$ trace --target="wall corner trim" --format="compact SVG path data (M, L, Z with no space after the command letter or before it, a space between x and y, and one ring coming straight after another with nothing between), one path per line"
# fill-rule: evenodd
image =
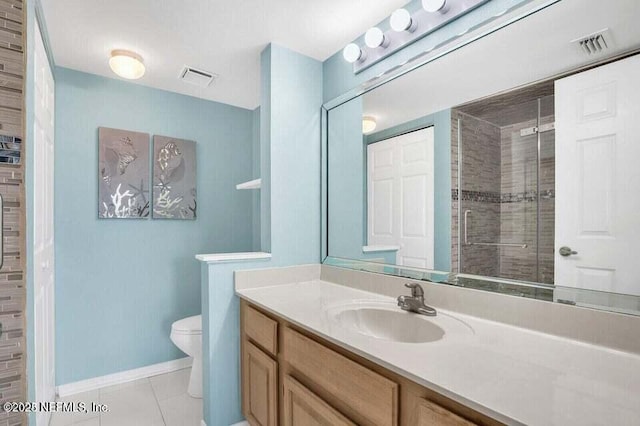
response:
M59 397L64 397L98 389L111 385L122 384L137 380L171 372L187 368L192 365L192 357L182 358L139 368L102 376L62 385L57 387L57 393Z

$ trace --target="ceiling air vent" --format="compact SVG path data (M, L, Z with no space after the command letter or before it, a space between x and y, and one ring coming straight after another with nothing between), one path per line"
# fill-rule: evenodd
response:
M572 41L572 43L576 43L579 47L582 52L588 55L598 54L610 48L611 43L610 36L608 29L604 29L588 35L577 39Z
M214 79L219 75L196 69L191 67L185 66L181 73L179 78L183 81L187 83L195 85L201 87L208 87Z

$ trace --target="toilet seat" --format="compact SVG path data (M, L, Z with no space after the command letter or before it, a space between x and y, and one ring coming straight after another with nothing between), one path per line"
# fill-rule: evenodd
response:
M176 321L172 325L172 333L178 334L189 335L198 335L202 334L202 317L203 316L199 315L189 317Z

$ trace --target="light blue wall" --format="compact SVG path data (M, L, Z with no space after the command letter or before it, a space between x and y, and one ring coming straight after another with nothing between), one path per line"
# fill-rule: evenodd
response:
M363 253L362 247L366 244L366 181L366 153L362 131L362 98L358 97L329 111L328 118L328 145L327 149L328 165L328 256L349 259L384 259L387 264L395 264L396 253L392 251L388 252Z
M363 83L394 67L402 64L425 51L450 39L461 32L478 25L507 9L528 3L533 0L492 0L441 28L409 46L393 54L375 65L356 75L352 72L352 65L347 63L342 56L342 50L338 51L323 63L323 81L324 102L329 101L345 93ZM420 7L421 0L413 0L405 7L412 12ZM377 25L385 32L389 27L387 19ZM359 44L364 46L363 35L354 41Z
M364 148L362 129L362 98L358 97L329 111L328 118L328 145L327 149L328 165L328 256L352 259L359 259L363 258L362 246L366 240L366 229L363 220L366 215L364 200L366 154Z
M271 171L270 167L271 157L270 145L271 123L271 83L270 79L271 57L271 48L269 45L261 54L261 98L260 121L259 125L260 133L260 143L261 193L260 197L261 207L260 211L261 227L261 250L265 252L271 252L271 206L270 175Z
M362 138L362 97L358 97L329 111L328 118L328 233L328 256L350 259L366 259L384 258L386 263L395 264L395 252L373 253L362 253L362 247L367 242L366 179L366 145L405 133L434 125L434 204L435 255L434 266L436 270L449 271L451 266L451 121L450 110L441 111L367 136Z
M55 221L56 237L56 372L58 385L175 359L184 356L169 340L171 322L201 312L200 268L193 256L198 253L248 251L252 249L252 191L237 191L235 184L252 179L252 132L254 116L252 111L57 67L56 77ZM99 126L112 127L193 140L197 142L197 165L198 217L195 221L167 220L106 220L97 218L98 165L97 134Z
M241 269L250 269L320 262L320 107L322 103L322 63L275 45L270 45L262 54L261 150L263 154L261 171L263 180L262 199L270 198L271 249L272 257L271 261L202 265L203 342L204 360L204 415L208 426L226 426L242 419L240 403L240 379L239 300L234 294L233 271ZM264 184L265 176L269 176L266 188Z
M260 146L260 109L258 106L252 113L252 175L251 180L260 178L261 163ZM261 246L262 233L261 228L261 190L250 190L252 199L253 240L252 247L252 251L261 251Z

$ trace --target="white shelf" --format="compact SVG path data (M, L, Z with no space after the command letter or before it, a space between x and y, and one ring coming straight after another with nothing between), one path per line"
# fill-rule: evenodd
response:
M261 252L244 252L242 253L226 253L204 254L199 254L195 256L198 261L209 263L232 262L247 261L251 261L271 258L271 253Z
M261 187L261 178L260 178L253 180L236 185L236 189L238 190L251 189L260 189Z
M394 251L398 251L400 250L400 246L390 245L372 245L368 246L363 246L361 250L365 253L384 252Z

